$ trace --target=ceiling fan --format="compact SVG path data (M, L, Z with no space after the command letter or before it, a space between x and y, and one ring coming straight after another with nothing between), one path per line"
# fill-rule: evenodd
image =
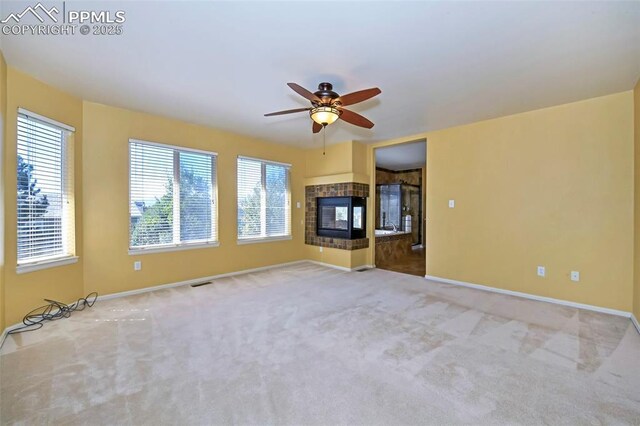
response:
M380 88L371 88L355 92L341 96L334 91L331 83L323 82L318 85L318 91L313 93L306 89L295 83L286 83L291 89L311 102L312 107L294 109L281 111L265 114L265 116L273 116L308 111L313 122L312 129L313 133L318 133L321 129L334 122L339 118L351 124L369 129L373 127L374 123L360 115L344 108L344 106L352 105L369 99L381 93Z

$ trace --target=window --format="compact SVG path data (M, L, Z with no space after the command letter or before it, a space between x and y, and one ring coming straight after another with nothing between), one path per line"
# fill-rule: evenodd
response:
M17 122L17 272L23 272L75 261L75 236L73 178L73 128L19 108Z
M217 245L217 215L216 154L134 140L130 140L129 146L130 150L130 252L150 251Z
M260 240L287 239L291 237L290 216L290 200L289 173L290 165L243 157L238 157L237 164L237 213L238 239L239 243L251 242Z

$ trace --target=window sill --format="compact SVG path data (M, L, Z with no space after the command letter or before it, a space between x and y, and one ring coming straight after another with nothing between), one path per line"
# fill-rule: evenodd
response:
M269 242L280 241L291 240L292 236L290 235L286 235L288 236L266 237L246 239L241 239L237 240L237 244L240 245L260 243L265 243Z
M170 252L186 250L208 248L213 247L217 247L221 244L217 241L216 242L202 243L187 244L164 246L160 247L138 248L129 248L128 253L130 255L140 255L156 253Z
M79 258L76 256L69 257L59 258L47 260L19 265L17 265L16 269L16 273L19 274L27 273L39 270L72 264L77 263Z

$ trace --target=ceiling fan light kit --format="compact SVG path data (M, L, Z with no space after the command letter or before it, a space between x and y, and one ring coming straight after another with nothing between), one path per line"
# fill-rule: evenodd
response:
M331 107L321 106L323 107L317 107L310 110L310 117L317 123L323 126L329 125L336 121L339 117L341 112L337 108Z
M332 84L323 82L318 85L318 90L314 93L295 83L287 83L291 89L311 102L311 107L281 111L265 114L265 116L273 116L308 111L310 116L313 121L312 132L317 133L323 128L339 119L341 119L351 124L369 129L373 127L374 123L362 116L352 111L345 109L344 106L355 104L369 99L381 93L380 88L371 88L355 92L342 96L333 91Z

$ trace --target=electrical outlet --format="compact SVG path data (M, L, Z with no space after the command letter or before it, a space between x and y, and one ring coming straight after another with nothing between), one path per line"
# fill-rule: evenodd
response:
M580 279L580 275L579 271L571 271L570 276L571 280L575 282L578 282Z
M323 252L323 248L321 245L319 248L320 253L321 252Z
M141 269L141 261L135 261L134 264L134 270L136 271L140 271Z
M541 277L545 277L546 271L545 267L543 266L538 266L537 269L537 275Z
M301 204L302 203L298 202L297 201L296 206L298 209L301 208Z
M454 208L455 206L455 200L449 200L448 204L449 208Z

